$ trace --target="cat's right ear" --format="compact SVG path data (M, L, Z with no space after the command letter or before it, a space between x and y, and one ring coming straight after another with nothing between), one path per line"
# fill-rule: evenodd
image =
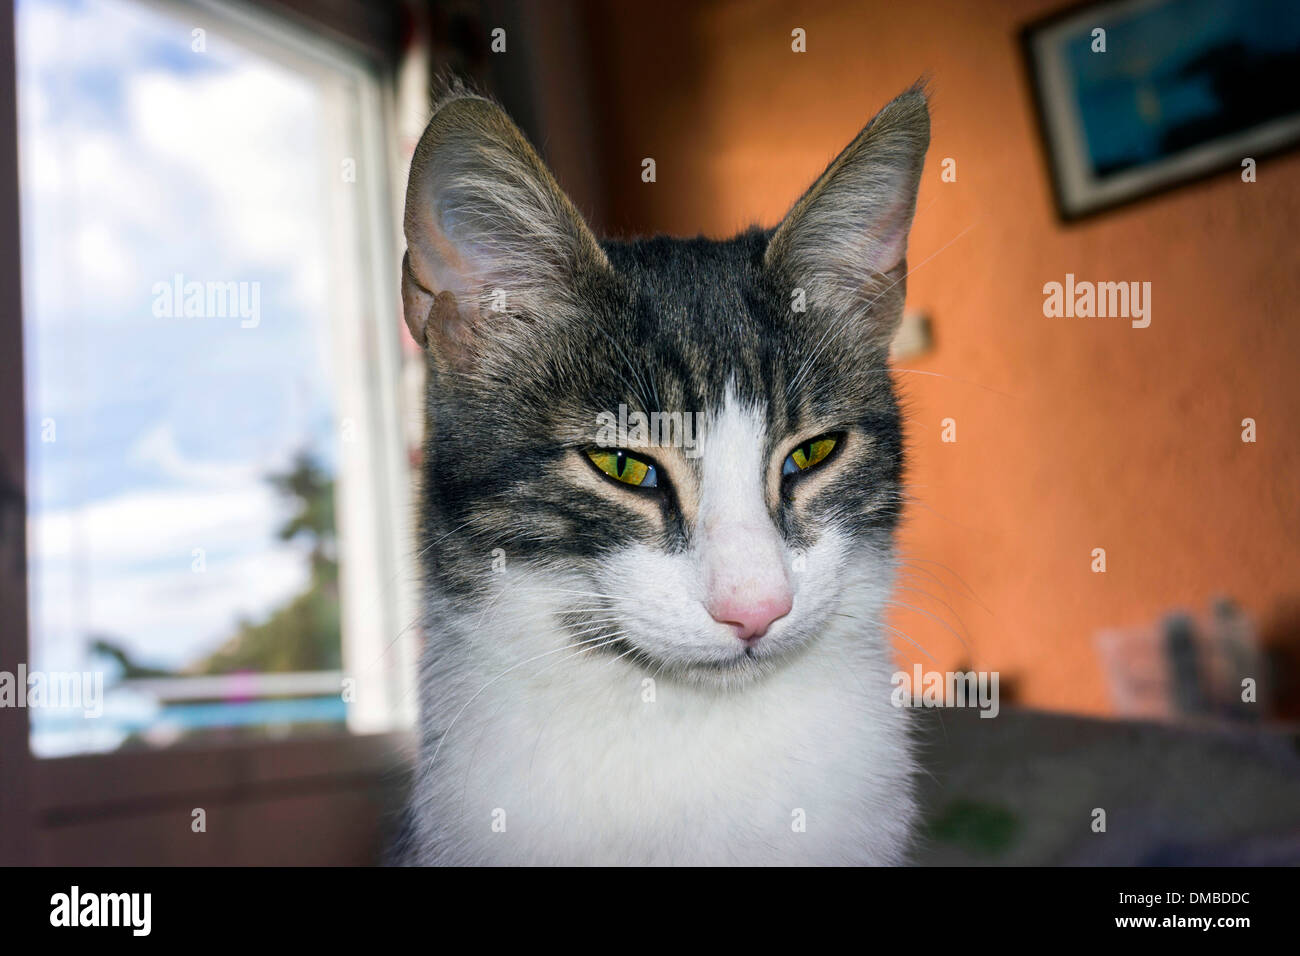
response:
M598 242L523 134L496 104L479 96L457 95L437 108L414 153L406 197L404 228L408 248L403 263L402 294L405 319L413 339L451 366L465 366L482 357L490 342L502 344L534 323L578 311L577 288L584 272L609 268Z

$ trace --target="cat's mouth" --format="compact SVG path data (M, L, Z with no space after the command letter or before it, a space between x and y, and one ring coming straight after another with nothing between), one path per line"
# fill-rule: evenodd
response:
M622 660L653 674L677 679L687 683L706 686L738 687L761 679L779 669L807 644L803 642L764 653L758 646L741 647L734 655L718 658L692 658L675 655L660 655L627 637L616 637L607 642L601 642L598 653Z
M562 612L559 618L564 630L578 639L572 646L581 657L600 661L600 666L621 665L644 672L650 676L702 686L737 688L761 679L781 669L814 642L817 628L783 627L756 640L729 640L719 635L706 639L703 634L691 638L658 632L632 616L620 614L610 608Z

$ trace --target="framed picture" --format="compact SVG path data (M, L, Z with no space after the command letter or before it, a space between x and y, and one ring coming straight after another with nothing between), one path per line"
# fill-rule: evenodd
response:
M1021 35L1050 163L1058 210L1064 219L1072 220L1229 167L1237 167L1253 177L1254 160L1300 142L1300 4L1294 0L1113 0L1076 7L1026 27Z

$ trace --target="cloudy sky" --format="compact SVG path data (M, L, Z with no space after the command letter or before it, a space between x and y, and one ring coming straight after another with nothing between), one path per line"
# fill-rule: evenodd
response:
M326 98L314 82L235 46L208 28L204 53L192 50L194 24L130 0L17 0L33 649L33 668L52 670L83 668L88 634L113 635L147 662L180 667L227 638L239 614L258 618L303 586L308 576L302 553L273 539L284 508L263 479L305 445L335 459L327 316L330 238L323 197L334 162L321 146ZM243 328L238 317L155 317L153 288L180 273L186 280L259 283L261 320L257 328ZM191 571L195 548L206 552L206 573Z

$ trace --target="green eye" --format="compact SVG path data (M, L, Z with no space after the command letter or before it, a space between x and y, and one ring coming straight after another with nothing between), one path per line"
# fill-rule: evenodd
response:
M837 437L823 436L805 442L796 447L786 458L782 468L782 475L798 474L819 464L826 459L838 443Z
M605 474L619 482L638 487L657 487L657 471L654 465L635 457L623 450L590 450L585 453L593 464Z

